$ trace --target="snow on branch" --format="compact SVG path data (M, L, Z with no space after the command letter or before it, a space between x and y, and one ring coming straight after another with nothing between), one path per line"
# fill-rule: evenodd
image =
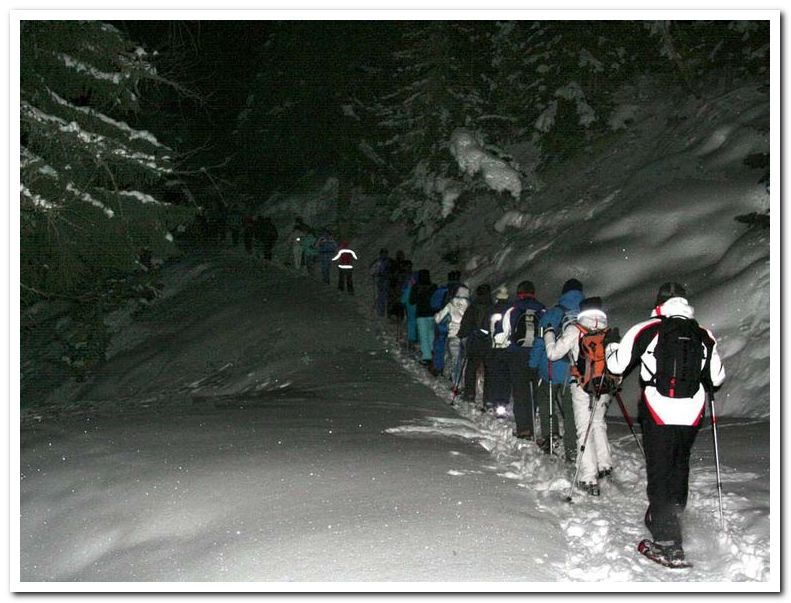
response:
M108 218L114 218L114 211L104 205L104 204L93 197L88 193L80 190L70 182L66 186L66 190L75 196L84 201L102 210Z
M508 191L515 198L519 198L522 191L522 184L518 172L503 160L486 151L474 133L464 128L458 128L451 134L450 151L456 160L461 171L468 175L473 176L481 172L487 185L493 190L499 192Z
M76 121L69 122L59 117L44 112L23 100L21 104L21 117L43 124L54 124L61 133L74 135L88 147L92 147L96 156L109 155L115 156L151 170L160 174L172 173L173 169L159 165L157 156L133 150L113 139L82 129Z
M115 84L120 84L124 79L129 79L131 75L128 73L114 72L110 73L101 71L94 67L86 64L64 53L57 53L56 57L66 66L72 68L78 72L85 73L98 80L102 80L109 81Z
M41 196L30 191L25 185L21 185L21 192L22 196L30 201L34 207L41 208L48 210L58 207L57 204L47 200Z
M130 197L134 198L138 200L144 204L151 204L161 206L166 206L171 204L162 202L147 194L139 191L119 191L118 194L122 196Z
M114 120L108 116L89 107L80 107L73 104L64 99L54 92L48 89L53 100L57 103L74 111L78 111L99 120L124 132L128 137L130 141L139 140L144 140L149 143L160 148L170 149L158 141L154 135L145 130L137 130L130 127L126 122Z

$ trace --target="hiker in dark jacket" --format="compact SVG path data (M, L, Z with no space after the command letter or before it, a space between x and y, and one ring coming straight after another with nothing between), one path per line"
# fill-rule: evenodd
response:
M508 288L502 285L495 292L495 302L488 310L484 325L488 325L490 348L485 364L485 381L489 383L487 390L489 395L484 398L484 410L494 409L498 417L506 416L511 396L511 385L508 367L508 340L494 339L497 332L501 332L505 315L510 307Z
M434 335L434 311L431 305L431 297L437 285L431 283L429 270L421 268L418 272L417 281L410 293L409 302L416 306L416 320L422 360L422 364L430 367L432 358L432 347Z
M412 271L412 261L406 260L409 271L405 279L402 284L400 301L405 310L406 324L407 342L410 347L418 342L416 309L415 305L410 302L412 288L417 284L417 272Z
M388 311L390 278L393 263L386 248L381 248L379 252L379 256L373 261L369 268L369 272L373 279L373 283L375 288L375 305L376 313L381 317L385 317Z
M528 439L535 437L534 419L536 406L535 392L537 385L537 371L529 366L529 360L534 342L538 335L538 324L545 311L545 305L536 299L534 284L530 280L520 282L517 288L517 299L514 303L510 318L510 328L511 332L508 361L514 406L514 414L516 426L515 433L517 438Z
M388 315L398 320L403 320L405 312L405 308L401 302L402 287L411 270L411 263L408 264L403 251L398 250L392 263L389 275L389 284Z
M478 370L485 370L485 362L490 346L488 334L488 325L484 327L484 321L491 303L491 287L487 284L481 284L476 289L474 300L466 310L461 321L458 334L459 338L464 340L465 360L463 400L474 403L476 395L476 379ZM484 379L484 401L487 397L487 383Z
M258 218L257 225L258 238L263 248L263 255L265 260L272 260L272 251L276 243L278 236L278 232L274 223L270 217L265 217L263 218Z

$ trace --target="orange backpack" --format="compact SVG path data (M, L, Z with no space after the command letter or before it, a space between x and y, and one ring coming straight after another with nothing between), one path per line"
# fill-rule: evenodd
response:
M604 340L610 328L593 331L578 324L574 324L580 330L579 347L579 354L576 364L571 364L571 375L576 378L579 386L587 393L596 396L612 393L617 390L619 380L607 371L605 348Z

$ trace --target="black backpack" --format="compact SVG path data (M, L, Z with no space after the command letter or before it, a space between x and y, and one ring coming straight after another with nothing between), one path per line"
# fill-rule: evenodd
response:
M540 317L537 311L531 308L526 308L524 312L517 317L516 325L514 331L513 337L516 344L521 347L532 348L539 334L539 323Z
M655 386L659 393L670 398L691 398L697 393L709 365L711 353L705 355L706 361L704 367L704 345L708 346L708 338L704 339L704 332L695 320L676 317L668 317L662 319L657 332L658 340L653 353L656 361L656 372L650 383Z

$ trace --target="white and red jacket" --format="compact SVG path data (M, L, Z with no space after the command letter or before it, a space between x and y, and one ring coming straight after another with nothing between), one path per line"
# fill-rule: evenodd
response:
M698 425L703 414L705 403L705 389L703 383L692 398L672 398L661 395L650 383L656 371L656 361L653 353L658 340L658 330L662 317L679 317L689 319L694 318L694 309L683 297L673 297L654 309L649 320L639 323L628 330L619 343L610 343L607 347L607 367L613 373L619 375L629 371L639 363L643 401L657 425ZM714 335L707 329L703 329L711 340L703 343L702 369L709 361L709 379L714 387L721 385L726 377L718 351Z
M354 265L354 261L358 259L356 254L353 250L342 245L341 249L339 249L336 255L332 258L331 262L338 262L338 266L340 269L347 270L353 269Z

